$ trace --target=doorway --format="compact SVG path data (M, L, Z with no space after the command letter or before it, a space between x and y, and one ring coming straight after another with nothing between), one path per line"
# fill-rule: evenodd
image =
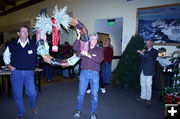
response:
M114 56L121 56L122 52L122 35L123 31L122 33L123 27L123 18L121 17L117 17L119 18L103 19L97 19L95 22L95 30L93 30L97 33L105 34L109 34L109 38L111 39L111 44L113 48L114 54ZM112 63L112 72L116 67L117 65L119 60L113 60Z

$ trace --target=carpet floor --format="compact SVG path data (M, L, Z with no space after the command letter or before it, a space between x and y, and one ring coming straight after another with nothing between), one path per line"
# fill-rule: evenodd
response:
M139 91L125 89L117 87L107 86L105 95L99 91L98 108L97 114L99 119L165 119L165 110L160 101L158 101L159 97L158 93L153 92L152 99L152 104L151 108L146 108L144 104L138 104L135 100L139 95ZM73 116L75 110L78 92L78 79L64 79L64 81L56 81L48 83L44 81L44 84L42 81L42 93L38 92L37 100L38 114L34 114L29 107L28 103L28 99L26 95L24 95L24 103L26 108L26 112L25 119L74 119ZM8 98L7 94L2 94L0 97L0 119L17 119L17 110L12 96ZM90 101L91 95L86 93L84 100L83 109L80 119L89 119L89 114L91 106L91 99Z

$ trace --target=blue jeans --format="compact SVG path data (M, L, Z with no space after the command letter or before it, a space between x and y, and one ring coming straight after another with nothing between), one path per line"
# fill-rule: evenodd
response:
M57 66L56 71L58 75L62 75L63 73L63 71L62 67L58 67ZM62 59L62 55L57 55L57 57L56 58L60 60Z
M103 82L107 84L111 83L110 82L111 76L111 63L106 62L102 64L102 72L101 70L102 75L101 75L103 79Z
M53 73L53 67L51 65L44 63L44 72L46 76L46 80L49 81L53 80L52 79Z
M28 97L30 107L33 108L35 108L36 98L37 93L36 93L34 81L34 71L32 70L16 70L12 71L10 78L11 78L11 82L12 86L13 94L14 99L17 106L18 112L18 116L24 116L25 114L25 109L23 101L23 84L25 87L25 92Z
M69 76L69 69L67 68L66 67L63 71L63 76L66 78L70 77Z
M97 110L98 99L99 83L99 73L98 71L90 70L81 70L80 76L79 87L79 91L77 101L77 110L82 111L82 107L84 99L84 97L86 90L88 86L89 81L90 82L91 90L91 112L96 112Z

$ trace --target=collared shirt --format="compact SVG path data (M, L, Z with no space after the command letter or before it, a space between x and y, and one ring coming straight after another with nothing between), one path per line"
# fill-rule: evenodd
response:
M3 58L5 65L11 64L10 63L11 53L9 49L9 47L8 45L4 53L3 54ZM17 42L17 43L21 43L19 44L24 48L25 47L28 42L29 44L29 39L27 39L25 43L20 40L20 37Z
M152 48L152 47L146 50L150 51Z
M91 49L92 48L89 48L88 52L92 57L90 58L86 56L80 56L81 60L81 69L84 70L91 70L100 71L100 65L104 58L104 56L103 49L96 46L95 47ZM81 53L79 40L77 38L73 45L73 49L75 50L77 54L80 54Z

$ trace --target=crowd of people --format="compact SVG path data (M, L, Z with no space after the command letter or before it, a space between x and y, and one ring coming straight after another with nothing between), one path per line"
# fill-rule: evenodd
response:
M86 92L91 93L91 102L90 119L97 119L98 92L100 88L101 92L106 94L105 86L111 84L111 65L114 54L110 38L107 38L105 42L98 40L98 34L94 33L88 36L88 41L86 37L81 37L88 35L85 27L82 23L81 25L85 33L83 35L82 31L76 28L77 33L77 37L72 46L67 42L64 43L64 45L59 46L59 52L55 55L51 52L51 48L49 50L49 54L57 59L67 59L73 56L75 52L80 59L79 64L80 71L79 74L79 89L78 93L76 110L73 118L79 118L81 115L84 96ZM11 72L11 81L14 99L18 110L18 119L24 119L25 111L23 100L23 84L25 87L26 91L25 91L28 96L29 102L30 107L31 106L32 110L35 114L38 113L36 102L37 93L36 92L34 82L34 70L37 64L37 45L35 41L28 38L28 28L22 25L18 30L19 38L10 42L7 46L3 54L3 59L5 64ZM152 77L155 73L154 66L158 51L153 48L153 42L150 40L146 40L146 48L141 50L136 51L140 54L141 63L140 70L140 75L141 93L140 98L135 99L138 101L146 101L147 105L150 105L151 101L152 85ZM52 80L54 67L49 62L45 62L43 66L46 77L46 79L48 82ZM62 75L67 78L69 75L69 70L67 65L67 68L57 67L56 68L57 73ZM81 39L85 39L85 42L88 42L88 50L81 50ZM49 43L50 48L52 44ZM58 62L58 61L58 60L52 60ZM2 52L1 55L2 58Z

